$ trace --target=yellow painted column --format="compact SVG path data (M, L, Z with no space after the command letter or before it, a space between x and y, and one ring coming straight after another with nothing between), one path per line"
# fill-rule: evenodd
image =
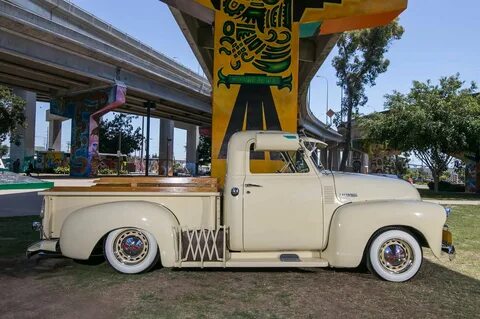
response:
M357 28L373 27L389 22L406 8L407 0L370 0L366 1L354 0L333 0L327 1L305 0L197 0L198 2L215 10L215 34L213 82L212 162L212 176L217 177L222 185L226 170L226 162L228 141L234 133L243 130L280 130L288 132L297 132L298 95L299 40L301 36L312 36L316 33L324 34L340 32ZM279 164L266 153L252 160L255 171L266 171ZM302 25L308 25L306 35L301 34Z

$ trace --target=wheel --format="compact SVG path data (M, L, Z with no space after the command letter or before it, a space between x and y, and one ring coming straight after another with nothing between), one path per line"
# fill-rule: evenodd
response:
M367 252L367 265L370 271L385 280L393 282L401 282L408 281L416 275L422 265L423 259L423 255L422 250L416 238L406 231L396 229L385 231L374 238Z
M152 234L144 230L133 228L124 228L110 232L104 243L104 251L105 257L110 265L116 270L121 273L128 274L135 274L145 272L151 269L157 263L159 258L157 242Z

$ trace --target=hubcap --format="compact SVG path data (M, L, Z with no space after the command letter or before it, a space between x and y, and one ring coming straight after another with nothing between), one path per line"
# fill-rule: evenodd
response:
M134 265L139 263L143 261L146 257L149 250L149 245L148 240L144 234L140 231L135 229L129 229L120 233L116 238L114 242L114 254L118 261L125 264Z
M392 273L398 274L403 273L409 269L413 265L414 257L413 251L410 245L405 241L401 239L390 239L382 244L379 250L379 259L381 264L383 268Z

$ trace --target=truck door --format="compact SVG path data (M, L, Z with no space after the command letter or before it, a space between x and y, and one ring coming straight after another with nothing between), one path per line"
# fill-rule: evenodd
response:
M321 183L313 168L309 167L302 152L284 152L276 154L275 158L279 158L278 167L273 171L255 171L255 159L259 156L251 149L244 185L244 203L243 207L244 225L244 251L303 250L312 250L321 249L323 242L323 207Z

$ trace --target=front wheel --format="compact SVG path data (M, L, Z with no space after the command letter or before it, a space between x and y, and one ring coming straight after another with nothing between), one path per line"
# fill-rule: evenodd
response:
M370 246L367 253L367 265L371 272L388 281L395 282L401 282L408 281L416 275L422 265L423 257L422 250L416 238L406 231L395 229L393 230L388 230L375 237Z
M135 274L145 272L152 268L158 262L159 256L157 243L154 236L147 231L135 228L123 228L109 232L104 244L104 254L109 264L117 271L126 274Z

